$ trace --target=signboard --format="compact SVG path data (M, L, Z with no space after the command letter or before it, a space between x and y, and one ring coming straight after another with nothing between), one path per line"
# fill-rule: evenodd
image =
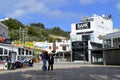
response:
M50 45L47 43L39 42L37 43L36 41L35 46L42 49L48 49Z
M77 23L76 26L76 30L89 29L90 27L90 22L85 22L83 23Z
M8 66L7 62L0 62L0 70L4 70L2 69L7 70Z

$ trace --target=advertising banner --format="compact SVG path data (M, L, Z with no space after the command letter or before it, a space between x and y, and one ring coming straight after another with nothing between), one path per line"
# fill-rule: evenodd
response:
M4 62L0 62L0 70L3 70L4 68Z
M0 70L7 70L8 66L7 62L0 62Z

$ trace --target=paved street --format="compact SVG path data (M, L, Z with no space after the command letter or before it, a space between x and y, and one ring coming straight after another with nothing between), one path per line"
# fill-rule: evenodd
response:
M76 62L78 63L63 62L65 63L55 63L54 66L54 70L52 71L43 71L41 70L42 64L42 62L38 63L36 63L35 62L34 67L30 68L24 68L13 70L8 70L0 71L0 80L120 80L120 67L118 66L111 66L97 65L93 65L80 63Z

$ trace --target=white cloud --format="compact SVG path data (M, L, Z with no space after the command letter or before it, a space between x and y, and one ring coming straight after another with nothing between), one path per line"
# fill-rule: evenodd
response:
M59 18L64 19L62 18L67 19L68 17L68 19L72 18L76 16L77 16L79 15L71 12L69 12L69 13L58 10L54 10L51 12L49 12L49 17L55 18L55 19Z
M120 12L120 1L119 1L116 6L116 7Z
M66 14L59 10L55 10L51 12L49 12L49 14L50 16L55 18L59 18L60 16L64 16Z
M25 15L32 14L37 15L35 14L39 15L37 14L49 17L57 19L55 18L60 18L69 17L67 16L72 17L73 15L76 16L72 13L67 13L62 11L57 8L61 6L59 5L63 6L62 5L66 4L67 0L60 0L58 1L54 0L50 1L52 0L45 1L47 0L39 0L41 1L35 0L25 0L27 1L21 0L21 2L15 4L17 5L13 6L15 7L15 10L8 14L7 13L7 17L15 17L13 18L17 17L21 17ZM58 5L60 6L57 6ZM53 8L54 7L56 8Z
M29 16L29 14L38 15L38 14L43 16L55 18L60 18L69 17L76 16L77 13L67 12L62 11L62 7L63 8L71 4L74 4L74 1L72 0L14 0L16 1L10 0L12 1L6 0L1 0L0 10L1 14L6 15L6 17L15 17L13 18L20 17ZM92 4L99 1L100 2L104 2L108 0L99 0L101 1L97 0L77 0L80 1L81 4Z
M44 3L35 1L36 0L26 0L26 2L16 3L15 7L17 8L11 13L6 16L10 17L8 16L13 17L20 17L24 15L30 14L34 14L38 13L42 14L48 11L48 9L45 5ZM21 14L21 15L20 16L20 14Z
M80 0L80 4L85 5L87 5L96 3L100 2L98 3L104 3L109 1L107 0Z
M36 13L37 12L44 12L48 10L48 9L43 2L39 2L35 0L27 0L26 2L22 2L16 6L19 8L20 8L24 9L26 12Z
M15 7L15 5L14 7L15 3L18 3L18 0L11 1L5 0L0 0L0 4L1 2L0 7L0 13L3 14L7 14L13 11L14 11Z
M15 17L13 18L21 16L25 14L24 10L20 9L17 10L12 13L8 15L5 16L10 17Z
M94 0L80 0L80 4L86 5L87 4L92 4L96 1Z
M46 4L46 6L53 7L59 7L64 6L70 4L71 1L69 0L41 0L42 2Z

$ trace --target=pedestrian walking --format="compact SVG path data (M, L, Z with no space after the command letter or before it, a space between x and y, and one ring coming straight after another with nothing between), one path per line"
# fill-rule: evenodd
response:
M33 67L34 62L32 58L29 60L29 67Z
M41 55L43 63L42 70L45 71L47 70L47 66L46 65L48 58L48 52L43 52Z
M53 70L54 58L53 54L50 53L48 59L48 72L50 69Z

